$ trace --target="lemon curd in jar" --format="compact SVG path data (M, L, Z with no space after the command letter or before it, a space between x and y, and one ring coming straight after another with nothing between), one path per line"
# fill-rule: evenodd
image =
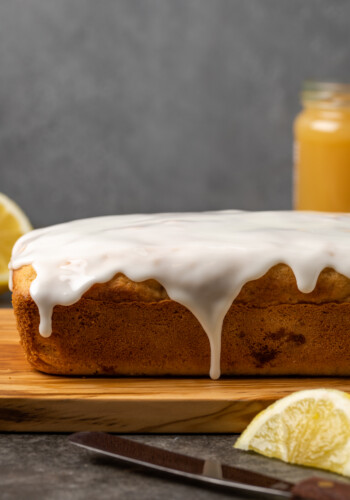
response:
M294 174L294 207L299 210L312 210L338 212L350 212L350 84L310 83L305 85L302 95L303 109L295 121L295 138L294 153L295 157Z

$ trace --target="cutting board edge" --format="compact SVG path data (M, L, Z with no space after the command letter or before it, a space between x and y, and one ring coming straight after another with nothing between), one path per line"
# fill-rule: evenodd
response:
M13 432L73 432L85 430L94 430L123 433L237 433L242 431L256 414L270 404L264 400L247 402L237 401L222 402L213 400L186 404L182 401L168 402L137 400L139 401L108 401L96 403L90 400L80 401L68 400L30 400L23 398L13 398L8 400L0 406L0 431Z

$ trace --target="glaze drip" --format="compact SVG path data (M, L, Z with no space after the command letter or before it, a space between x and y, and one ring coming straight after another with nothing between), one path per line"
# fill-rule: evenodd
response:
M320 272L328 266L350 278L350 217L346 215L305 212L248 212L230 210L215 212L109 216L75 221L33 231L21 237L15 244L9 266L10 270L31 264L38 275L31 285L30 294L38 307L40 315L40 334L48 338L51 333L51 318L54 305L70 305L78 301L92 285L109 281L116 273L122 273L135 282L153 278L163 285L170 298L184 305L195 315L208 336L211 352L210 376L215 379L220 376L221 331L224 318L233 301L245 283L261 277L273 266L280 263L288 264L294 272L300 292L308 293L314 289Z

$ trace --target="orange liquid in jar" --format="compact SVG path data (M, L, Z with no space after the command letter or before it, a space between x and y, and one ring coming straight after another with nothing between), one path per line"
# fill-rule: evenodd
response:
M311 210L335 212L350 212L350 85L330 84L324 84L318 83L306 88L303 94L303 100L304 108L297 118L295 124L294 207L299 210Z

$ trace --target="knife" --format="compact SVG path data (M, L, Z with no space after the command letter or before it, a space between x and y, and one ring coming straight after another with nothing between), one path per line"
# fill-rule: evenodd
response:
M182 454L176 453L129 439L101 432L79 432L70 436L69 441L73 444L114 458L126 464L136 465L159 474L176 477L207 486L223 488L255 497L259 496L277 499L332 500L350 499L350 485L335 481L315 477L304 480L294 485L294 484L250 471L223 464L215 460L206 460Z

